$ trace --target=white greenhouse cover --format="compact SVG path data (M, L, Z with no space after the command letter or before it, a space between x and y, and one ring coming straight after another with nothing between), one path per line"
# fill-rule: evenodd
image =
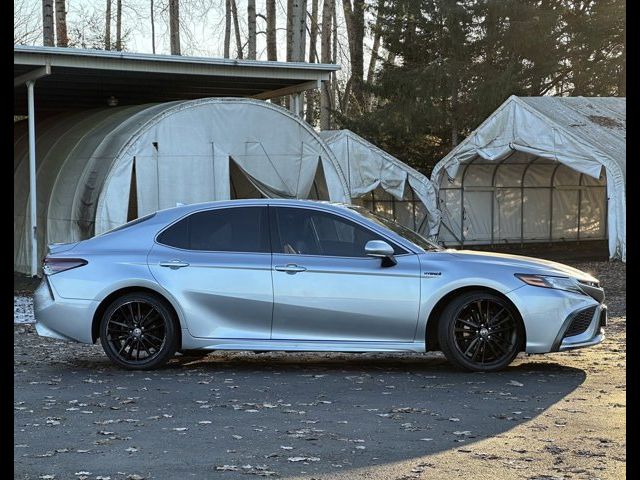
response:
M407 181L425 207L428 214L428 232L430 236L437 235L440 218L440 212L437 207L437 195L434 187L428 178L406 164L349 130L321 131L320 135L334 153L341 167L342 171L346 174L351 198L361 197L379 187L386 191L400 201L404 200L406 185Z
M232 172L241 172L250 188L267 197L298 198L318 197L320 188L323 197L332 201L351 203L345 175L331 150L310 126L284 109L259 100L231 98L211 98L191 101L120 107L57 115L39 122L37 128L37 199L39 258L43 257L48 243L77 241L126 223L133 201L137 216L182 204L232 198ZM30 236L28 232L28 154L26 128L17 123L14 144L14 271L29 272ZM135 184L135 196L130 190Z
M574 170L599 180L603 167L606 173L607 204L607 224L610 258L619 258L626 262L626 98L548 97L521 97L511 96L488 118L434 167L431 178L434 185L441 188L444 174L453 182L461 165L480 159L484 162L502 163L516 151L533 159L539 158L561 163ZM490 223L485 217L492 215L487 210L469 212L477 223ZM536 211L534 206L527 214L536 217L545 213Z

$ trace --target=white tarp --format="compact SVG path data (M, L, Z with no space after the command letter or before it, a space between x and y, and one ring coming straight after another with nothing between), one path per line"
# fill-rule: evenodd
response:
M329 200L350 203L346 178L334 154L311 127L282 108L257 100L229 98L211 98L184 102L120 107L57 115L37 123L38 238L40 259L49 243L77 241L105 231L126 222L131 214L131 203L135 204L135 217L161 209L189 203L232 198L232 163L246 177L242 181L264 195L288 198L316 198L320 192ZM18 123L14 145L14 270L29 272L30 252L28 229L28 152L27 137Z
M136 164L138 215L144 215L155 210L174 206L178 203L187 204L206 200L230 198L230 162L234 162L259 191L265 196L289 198L308 198L320 161L323 166L330 200L349 202L345 179L333 154L309 126L283 109L261 101L242 99L204 99L174 104L147 121L135 131L117 153L114 165L105 180L97 203L95 219L95 234L99 233L126 222L128 189L125 183L130 180L132 165ZM141 158L145 176L156 176L156 182L141 182L137 174L138 158Z
M511 97L433 168L431 179L439 190L440 209L453 212L458 218L443 217L443 221L453 233L441 230L441 236L466 240L467 234L475 229L484 232L477 241L487 241L503 234L495 225L496 212L489 199L498 203L505 194L515 197L519 184L508 189L497 188L496 177L526 175L516 164L527 163L524 169L531 184L519 194L527 196L516 200L522 203L522 220L516 219L525 231L513 232L525 241L542 238L548 235L548 239L575 239L584 222L588 228L585 237L598 238L598 223L607 225L610 257L626 260L626 98L544 97ZM579 185L563 182L553 184L557 162L581 174ZM458 183L456 188L463 191L462 207L444 205L454 199L444 174ZM483 196L477 191L480 185L460 187L459 183L474 175L480 176L486 192ZM504 210L507 229L513 230L514 215ZM535 192L534 187L548 186L554 197L543 191ZM490 174L480 172L479 167L494 164ZM602 203L608 197L605 221ZM602 189L606 177L606 195L597 193Z
M338 130L334 131L321 131L320 135L334 153L341 166L342 171L346 174L350 193L352 199L361 197L379 188L387 192L400 201L406 201L407 181L426 209L428 225L427 231L428 235L433 236L437 234L440 217L440 212L437 206L436 191L429 179L414 169L349 130Z

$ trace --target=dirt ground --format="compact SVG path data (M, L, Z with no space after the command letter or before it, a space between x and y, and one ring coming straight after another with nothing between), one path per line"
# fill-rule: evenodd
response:
M200 360L176 358L163 370L151 372L126 372L111 366L99 346L72 344L36 336L32 325L21 324L14 327L15 380L14 387L14 455L15 479L93 479L97 480L267 477L317 479L517 479L540 480L625 478L626 418L626 320L625 265L618 262L569 262L598 276L606 289L610 317L606 342L594 348L537 356L522 355L505 371L493 374L464 373L451 368L439 354L264 354L242 353L212 354Z

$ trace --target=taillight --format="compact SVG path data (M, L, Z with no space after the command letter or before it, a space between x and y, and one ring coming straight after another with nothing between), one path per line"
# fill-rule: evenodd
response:
M43 269L45 274L50 275L86 265L88 263L86 260L77 258L62 258L46 257L43 261Z

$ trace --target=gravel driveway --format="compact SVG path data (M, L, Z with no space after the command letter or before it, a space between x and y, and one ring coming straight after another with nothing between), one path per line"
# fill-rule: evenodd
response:
M200 360L175 357L163 371L128 372L112 367L99 346L73 344L37 337L31 324L15 324L14 454L15 479L117 479L250 478L254 476L281 478L403 479L426 478L523 479L613 479L625 477L625 370L625 266L617 262L572 263L599 276L607 291L610 319L606 343L595 348L538 356L521 356L506 370L496 374L462 373L451 368L440 354L329 354L238 353L212 354Z

